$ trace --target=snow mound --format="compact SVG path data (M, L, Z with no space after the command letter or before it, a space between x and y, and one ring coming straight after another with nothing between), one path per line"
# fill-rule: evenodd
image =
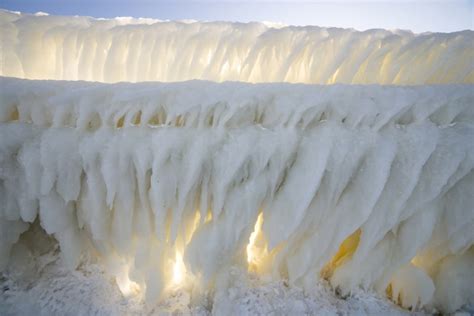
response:
M455 85L417 87L222 83L195 81L179 83L134 83L106 84L82 82L52 82L2 78L0 105L0 269L7 268L12 246L35 220L59 242L63 262L74 269L84 255L98 258L116 279L124 295L142 292L151 306L176 287L183 287L195 299L210 289L229 288L232 283L231 266L248 270L268 280L287 280L291 285L311 289L322 276L343 296L358 289L374 289L406 307L435 306L448 312L472 301L474 224L474 91L471 86Z
M20 14L0 10L0 25L2 36L0 75L30 79L81 80L110 82L127 81L131 82L148 81L180 81L194 79L219 81L270 82L292 82L326 84L334 83L373 84L407 84L474 83L474 31L465 31L447 34L437 33L425 33L416 35L408 31L371 30L360 32L349 29L310 27L285 27L273 28L262 23L192 22L166 22L147 19L118 18L114 19L95 19L87 17L69 17Z

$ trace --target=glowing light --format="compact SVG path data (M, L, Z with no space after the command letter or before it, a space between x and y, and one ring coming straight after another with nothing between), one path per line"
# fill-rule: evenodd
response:
M247 253L247 260L249 264L256 264L256 263L261 256L261 252L258 246L257 245L257 238L261 232L261 230L263 222L263 215L261 212L258 216L256 223L254 227L254 230L250 236L249 240L249 244L248 244L246 249Z
M183 282L186 271L182 255L179 251L176 251L176 256L175 261L173 267L173 278L172 280L173 284L177 285L182 283Z
M125 267L116 277L116 282L123 296L127 297L138 294L140 290L140 286L136 283L131 280L130 279L128 275L129 269L129 267Z
M345 239L341 244L337 252L331 259L324 267L321 272L321 276L324 278L329 278L332 274L335 269L340 266L345 262L352 257L358 246L360 241L361 229L357 229L357 230Z
M332 264L335 268L339 266L344 262L351 257L357 248L360 241L361 229L357 229L354 233L347 237L341 244L338 251L332 260Z

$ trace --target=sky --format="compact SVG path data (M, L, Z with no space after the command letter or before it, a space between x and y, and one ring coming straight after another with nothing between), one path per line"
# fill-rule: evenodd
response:
M357 0L313 1L291 0L260 0L254 1L246 0L242 1L226 0L217 1L213 0L71 0L0 0L0 8L30 13L34 13L40 11L56 15L80 15L109 18L120 16L145 17L166 20L179 20L186 19L210 21L237 21L241 22L258 21L276 22L293 25L312 25L336 27L349 27L359 30L363 30L375 28L396 29L407 29L418 33L427 31L434 32L451 32L474 28L474 0L422 0L416 1L400 0L396 1L372 0L365 1Z

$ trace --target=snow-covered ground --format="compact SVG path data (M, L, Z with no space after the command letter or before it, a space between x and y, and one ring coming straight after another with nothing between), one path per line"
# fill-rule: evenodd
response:
M193 301L188 290L177 288L170 292L158 306L150 307L145 304L142 293L138 292L129 296L122 295L113 277L103 267L91 258L84 260L76 271L65 267L60 256L57 244L49 238L47 249L40 249L22 241L15 249L15 264L6 272L0 276L0 316L17 315L130 315L306 315L393 315L424 314L434 310L411 312L402 309L388 300L372 292L358 291L349 296L342 298L334 293L329 284L323 281L315 284L313 288L305 293L299 288L291 287L284 281L276 281L261 280L255 275L248 275L237 267L232 267L230 272L233 277L232 286L217 293L213 291L208 292ZM44 239L48 239L37 226L27 234L33 234L37 242L44 244Z

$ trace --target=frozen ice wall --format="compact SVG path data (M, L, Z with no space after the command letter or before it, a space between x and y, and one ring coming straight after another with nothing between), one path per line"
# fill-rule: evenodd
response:
M175 83L124 83L114 84L38 81L2 78L0 104L0 198L1 266L7 265L10 247L35 219L58 240L64 260L73 268L83 254L97 254L116 276L122 291L127 294L139 287L153 304L169 288L179 284L192 288L193 296L211 287L225 287L230 265L238 266L273 279L287 278L291 284L309 289L322 275L343 293L360 286L388 293L396 301L407 307L431 304L449 312L472 300L474 224L474 90L464 85L426 86L418 87L280 84L217 83L198 81Z
M445 34L414 34L404 31L371 30L367 31L313 27L271 27L262 23L190 22L165 22L147 19L118 18L113 20L21 14L0 10L0 272L9 265L11 249L23 232L38 224L58 241L64 261L73 269L84 256L98 258L115 277L124 295L143 291L151 305L172 287L185 286L195 299L209 289L226 288L230 281L229 267L236 266L272 280L287 279L292 285L310 289L319 278L325 278L343 295L358 287L384 293L405 307L431 305L448 312L474 301L474 68L474 31ZM86 80L79 82L28 80L24 79ZM211 81L167 82L204 78ZM108 84L89 81L127 82Z
M218 81L273 82L379 84L405 84L474 83L474 31L468 31L446 34L436 33L414 34L408 31L370 30L363 32L346 29L312 27L290 27L272 28L260 23L239 24L222 22L202 23L163 22L154 20L125 18L108 20L83 17L68 17L23 15L0 10L1 47L0 75L31 79L82 80L107 82L172 81L199 79Z

